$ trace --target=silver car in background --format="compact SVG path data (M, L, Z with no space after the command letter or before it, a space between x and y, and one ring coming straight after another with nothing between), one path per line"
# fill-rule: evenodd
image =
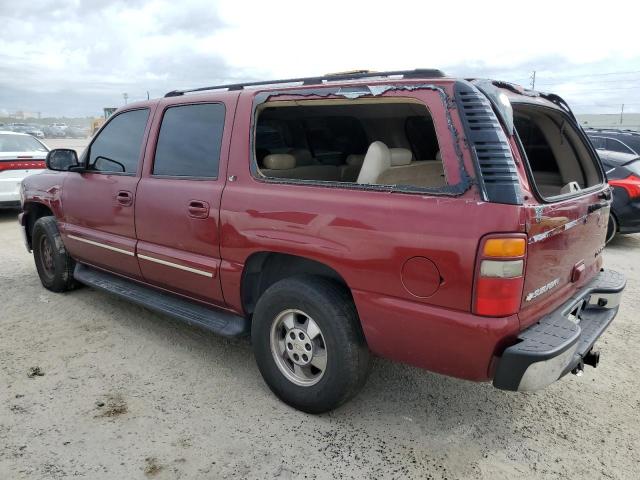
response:
M40 173L46 169L45 160L49 150L47 146L29 134L0 130L0 207L18 207L20 203L20 191L22 179L30 175Z

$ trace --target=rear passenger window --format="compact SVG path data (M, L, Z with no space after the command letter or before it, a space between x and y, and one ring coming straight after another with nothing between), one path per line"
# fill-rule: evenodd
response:
M332 100L326 101L303 100L294 102L267 102L259 108L255 132L255 156L259 174L265 177L305 181L350 183L354 184L410 187L438 189L447 186L440 150L433 120L425 104L406 99L385 99Z
M121 113L114 117L100 132L90 146L89 155L88 169L95 171L115 173L126 173L131 174L136 173L141 154L142 141L148 118L149 109L140 109Z
M216 178L218 173L222 136L224 127L225 108L223 104L198 104L177 106L168 108L164 114L157 143L153 170L153 174L169 176Z

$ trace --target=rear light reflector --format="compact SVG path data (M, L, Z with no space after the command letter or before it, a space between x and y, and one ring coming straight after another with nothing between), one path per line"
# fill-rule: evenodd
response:
M479 315L500 317L517 313L520 303L523 289L524 277L520 276L515 278L498 278L480 277L476 284L475 307L475 313Z
M613 186L624 188L627 192L630 198L640 198L640 178L632 174L632 175L623 179L611 180L610 179L608 183Z
M521 276L523 273L523 268L524 264L523 260L508 261L504 261L482 260L481 264L480 273L480 277L499 278L513 278Z
M502 317L517 313L521 302L524 280L524 272L526 249L526 238L522 234L503 237L496 237L485 239L481 245L477 262L473 307L473 313L484 316Z
M15 170L21 170L42 169L46 168L45 161L43 160L12 160L6 161L2 160L4 161L0 161L0 171Z

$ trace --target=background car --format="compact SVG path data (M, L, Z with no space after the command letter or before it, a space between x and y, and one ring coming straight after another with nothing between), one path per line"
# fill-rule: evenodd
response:
M65 133L65 137L68 138L72 138L76 139L81 138L85 138L88 136L88 132L84 129L82 127L76 126L70 126L66 129Z
M17 207L20 203L20 190L22 180L30 175L44 171L45 167L45 159L49 150L47 146L29 134L10 131L0 131L0 207Z
M603 150L629 154L640 155L640 133L635 131L623 130L591 129L587 129L586 132L595 148L600 151Z
M605 150L597 150L606 172L609 184L613 191L613 198L607 235L607 243L618 233L640 233L640 156L636 154L623 153Z
M39 138L44 138L44 133L40 127L36 125L24 123L16 123L18 122L9 124L7 129L14 132L21 133L25 133L33 136Z

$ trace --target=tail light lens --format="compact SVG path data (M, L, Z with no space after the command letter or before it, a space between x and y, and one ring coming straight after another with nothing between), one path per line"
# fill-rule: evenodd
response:
M493 237L483 239L479 252L475 286L473 312L478 315L499 317L506 316L516 313L519 308L523 291L526 250L526 237L518 235L506 237Z
M630 198L640 198L640 178L632 174L632 175L623 179L613 180L609 180L609 185L624 188L627 192Z
M23 170L42 169L46 168L45 161L43 160L12 160L6 161L2 160L4 161L0 161L0 172L4 171L13 170Z

